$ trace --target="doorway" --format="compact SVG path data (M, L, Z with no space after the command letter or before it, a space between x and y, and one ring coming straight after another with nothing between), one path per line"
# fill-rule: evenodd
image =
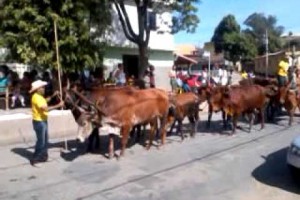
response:
M123 55L123 56L122 60L123 58L124 71L126 75L130 77L130 76L134 76L136 79L138 76L138 70L139 60L138 55Z

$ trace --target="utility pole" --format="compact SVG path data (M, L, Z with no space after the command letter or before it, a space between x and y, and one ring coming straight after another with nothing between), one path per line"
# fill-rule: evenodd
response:
M266 29L265 41L266 49L266 64L265 71L266 69L265 75L267 79L268 77L268 66L269 62L268 57L268 50L269 52L268 45L269 41L268 40L268 30Z

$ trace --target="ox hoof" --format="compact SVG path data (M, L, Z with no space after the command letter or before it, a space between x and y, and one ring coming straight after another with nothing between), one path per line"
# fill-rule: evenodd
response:
M232 132L227 135L229 136L233 136L237 133L234 132Z
M122 156L116 156L117 161L120 161L122 159L120 158L124 156Z
M148 152L149 151L151 146L149 144L145 146L145 148Z

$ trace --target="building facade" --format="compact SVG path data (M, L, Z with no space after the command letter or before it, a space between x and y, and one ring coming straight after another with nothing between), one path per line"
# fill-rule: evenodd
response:
M169 89L168 73L172 66L173 66L174 58L173 52L175 48L174 43L173 35L171 34L172 18L172 14L169 10L164 12L155 14L156 27L156 31L151 31L148 49L149 53L149 63L155 67L155 79L157 87L162 88ZM131 72L137 70L139 62L138 54L139 54L137 45L129 41L126 37L123 30L115 7L114 7L112 15L113 17L112 23L112 27L113 31L107 36L107 40L110 46L108 47L104 57L104 66L106 66L105 74L106 78L110 72L114 71L117 67L117 63L123 63L126 72ZM133 29L135 33L138 33L138 21L136 7L135 5L127 4L125 7L127 12Z

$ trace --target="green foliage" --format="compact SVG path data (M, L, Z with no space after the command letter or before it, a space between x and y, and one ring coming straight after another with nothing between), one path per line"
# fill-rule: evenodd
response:
M235 63L236 62L242 59L244 60L248 60L252 58L256 55L256 49L254 45L253 44L252 38L245 34L241 33L240 27L238 23L236 21L234 16L232 15L227 15L229 16L225 16L216 28L214 34L212 38L212 40L214 43L215 48L215 52L218 53L224 52L225 58Z
M197 9L196 5L200 3L200 0L177 0L171 5L173 12L174 10L172 33L176 33L180 31L185 31L189 33L194 33L200 20L197 14L198 9Z
M93 67L98 66L101 62L105 43L98 40L104 33L110 23L109 3L105 0L101 1L93 0L59 0L55 1L45 0L4 0L0 8L0 35L2 35L0 42L4 47L10 49L10 57L15 61L40 66L47 68L56 66L55 42L54 37L54 29L53 25L55 20L57 21L58 33L58 41L60 53L60 61L63 69L68 71L78 69L85 67Z
M229 48L230 50L230 47L227 47L227 44L225 40L227 37L227 39L232 40L232 38L236 38L236 36L230 36L230 34L239 34L240 32L240 27L235 18L233 15L228 15L224 17L216 28L214 32L214 34L212 38L212 42L214 42L215 47L215 51L216 53L220 53ZM231 45L230 43L229 46Z
M212 40L214 43L216 53L224 53L226 59L235 62L239 60L248 61L246 60L251 60L258 54L260 55L265 53L265 40L266 30L268 30L269 52L275 52L281 49L282 45L280 37L283 32L283 26L276 26L277 19L273 16L266 17L262 14L253 13L255 14L250 15L244 23L248 26L245 30L241 31L240 26L236 21L234 15L229 15L224 17L216 28Z
M258 54L261 55L265 53L266 51L266 47L265 42L266 38L266 31L268 31L269 47L269 52L274 52L278 51L282 48L282 44L280 36L281 36L284 30L284 26L277 26L277 20L275 16L265 16L264 14L260 13L254 13L248 17L245 21L244 23L247 27L245 31L244 32L246 33L254 39L257 47Z

